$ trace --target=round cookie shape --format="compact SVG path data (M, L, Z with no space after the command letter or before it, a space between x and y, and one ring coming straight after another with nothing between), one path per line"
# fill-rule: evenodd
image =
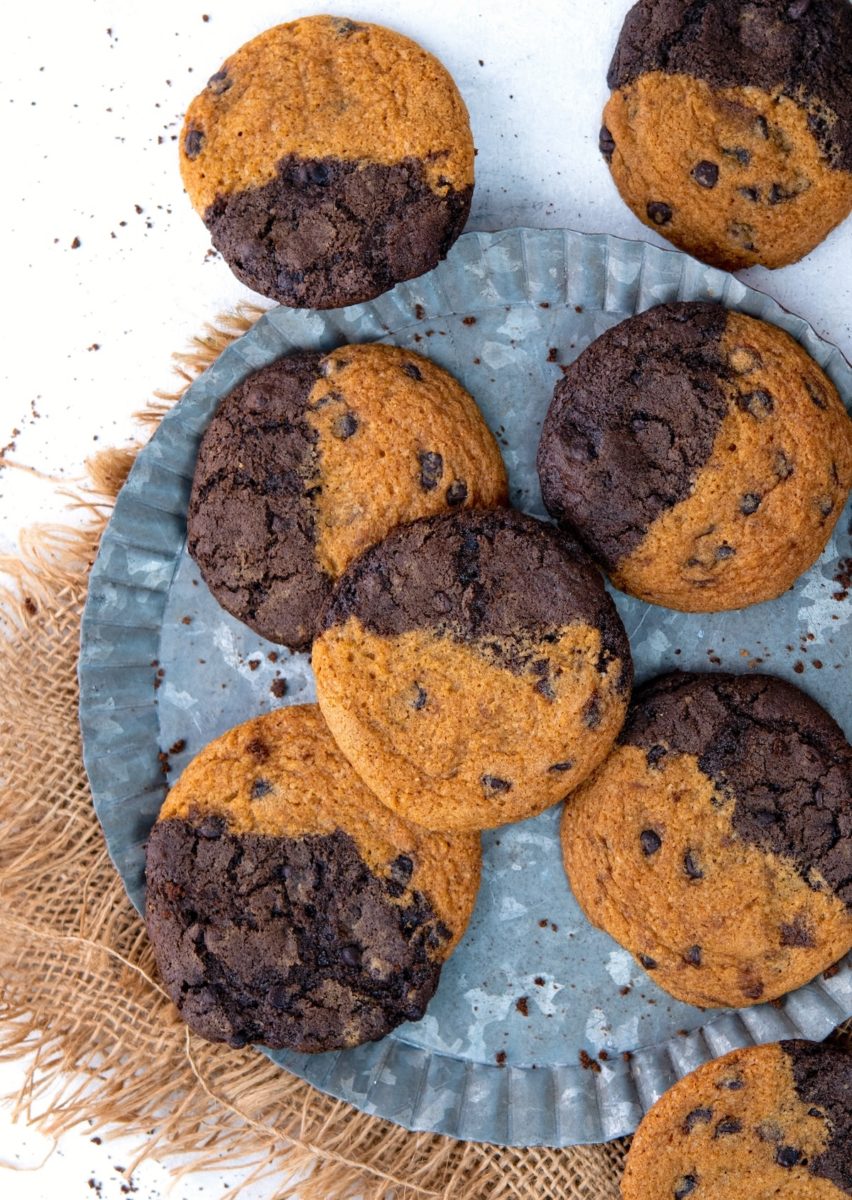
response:
M842 1200L852 1194L852 1056L839 1045L794 1040L741 1048L703 1065L673 1085L647 1113L636 1131L628 1155L621 1187L622 1200L686 1200Z
M370 300L400 282L431 270L445 255L464 227L470 208L474 178L474 150L467 109L451 77L439 61L410 39L383 27L331 16L314 16L273 27L244 45L224 63L188 108L180 140L180 170L191 201L234 274L249 287L286 305L329 309Z
M563 858L573 893L591 922L626 947L659 985L675 997L700 1007L748 1005L777 998L811 979L852 949L852 751L832 718L804 693L774 676L675 673L654 680L636 693L618 744L601 768L567 801L562 825Z
M777 327L708 302L683 302L654 307L608 330L581 354L558 383L543 426L537 461L544 501L551 514L577 534L619 588L646 601L682 611L717 611L743 607L779 596L820 556L840 515L852 482L852 424L831 381L797 343Z
M420 1019L438 983L441 966L462 935L476 901L481 857L478 837L426 833L384 809L340 755L316 705L282 708L244 723L212 742L188 765L167 798L148 840L146 866L146 922L164 984L186 1023L203 1037L237 1046L252 1042L310 1053L347 1047L380 1038L403 1021Z
M249 376L220 404L201 442L188 510L188 549L217 600L226 610L272 641L300 650L310 644L319 612L336 578L359 552L381 539L393 526L448 509L507 502L506 476L500 452L472 398L448 373L420 356L393 346L364 344L343 347L329 354L305 353L285 357Z
M604 111L599 145L622 197L639 219L688 253L716 266L734 270L758 264L777 268L796 261L820 243L852 210L852 7L845 0L641 0L627 14L607 76L611 95Z
M621 727L633 678L627 636L599 575L578 545L553 527L508 509L476 510L425 519L396 530L354 562L340 580L324 612L312 657L320 706L340 748L370 788L390 808L430 829L465 830L493 827L533 815L561 799L603 759Z

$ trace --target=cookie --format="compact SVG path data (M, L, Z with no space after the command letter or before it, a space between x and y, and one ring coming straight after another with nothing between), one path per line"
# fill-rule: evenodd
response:
M467 110L451 77L436 59L411 40L381 26L318 15L273 27L247 43L224 63L188 108L180 140L180 167L186 191L231 270L247 286L286 305L329 308L370 300L400 282L430 270L444 257L464 227L470 208L474 178L474 151Z
M543 427L537 462L544 500L549 512L576 532L619 588L649 602L684 611L715 611L738 608L779 596L820 556L842 511L852 480L852 424L830 380L796 342L776 327L711 303L691 302L662 305L627 320L600 336L567 370L557 385Z
M852 210L852 6L845 0L641 0L627 14L607 77L611 95L604 111L599 145L623 199L641 221L679 247L706 262L732 271L756 264L774 268L794 262L818 245Z
M621 1186L623 1200L805 1200L839 1200L852 1195L852 1056L840 1047L797 1040L740 1048L699 1068L676 1083L648 1112L637 1130L628 1155Z
M281 359L251 375L222 401L201 443L188 511L188 548L216 599L227 611L270 640L299 650L310 644L319 611L337 577L359 552L381 539L393 526L433 513L469 505L495 506L507 500L505 469L497 446L473 400L449 374L416 354L385 345L353 345L326 354L304 353Z
M506 508L493 511L476 510L426 519L398 529L362 556L342 576L324 612L312 655L319 703L340 748L370 788L390 808L430 829L464 830L492 827L533 815L561 799L603 759L622 725L632 680L632 665L625 631L596 571L576 544L557 530Z
M564 862L573 892L590 921L626 947L659 985L675 997L697 1006L744 1006L774 999L808 981L852 949L852 751L832 718L804 693L772 675L674 674L659 677L636 693L618 744L606 762L568 801L561 826Z
M239 1046L252 1042L310 1053L349 1046L380 1038L403 1021L420 1019L437 986L442 964L461 937L474 905L480 873L479 838L426 833L385 810L357 777L337 749L316 705L282 708L238 726L209 744L187 767L168 796L148 840L146 922L164 984L186 1023L202 1037Z

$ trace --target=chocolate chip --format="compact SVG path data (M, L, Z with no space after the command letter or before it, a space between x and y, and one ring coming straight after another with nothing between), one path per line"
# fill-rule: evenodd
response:
M616 146L615 141L610 131L606 126L602 126L599 135L599 150L607 162L611 162Z
M402 369L405 374L416 381L422 381L423 376L419 368L413 363L407 362L403 364Z
M778 183L773 183L769 191L768 200L770 205L775 205L789 201L808 190L810 185L805 181L800 181L788 188Z
M775 457L775 473L781 479L789 478L793 474L794 468L793 464L784 451L778 451Z
M191 127L187 132L184 141L184 151L188 159L193 160L197 158L201 152L205 139L205 135L203 131L196 127Z
M683 956L685 962L689 965L696 967L700 967L702 962L702 953L700 945L691 945L685 952Z
M535 685L535 690L546 699L551 702L556 700L556 694L549 677L545 676L537 681Z
M780 928L780 941L782 946L790 947L813 948L816 944L812 931L806 921L799 913L791 923L781 923Z
M718 1137L736 1134L742 1131L742 1122L735 1118L724 1118L715 1125L714 1137Z
M791 19L796 20L805 14L809 9L811 5L811 0L794 0L788 7L787 11L788 15Z
M234 1049L241 1049L250 1041L249 1036L243 1031L237 1031L228 1038L228 1045Z
M505 793L512 789L512 782L492 775L482 775L481 782L484 788L494 793Z
M705 1123L709 1123L712 1118L712 1108L700 1107L688 1113L683 1122L683 1131L688 1134L692 1132L696 1125Z
M715 1086L720 1089L724 1090L735 1091L743 1090L745 1086L744 1080L739 1076L730 1076L718 1081Z
M661 761L667 754L667 750L665 746L657 744L648 749L646 753L646 762L651 768L656 768Z
M646 211L649 219L659 226L667 225L672 219L673 213L671 208L667 203L654 201L648 203Z
M816 407L822 410L827 409L828 405L825 394L822 389L818 387L808 379L804 377L803 381L810 398Z
M758 419L762 419L766 414L774 410L774 400L771 394L763 388L747 393L741 393L737 398L737 405L741 410L749 413Z
M650 856L656 853L660 848L662 844L662 840L656 831L649 829L643 829L640 834L640 843L644 856Z
M750 999L757 1000L761 998L765 990L762 982L754 980L746 980L741 986L744 995Z
M821 515L824 517L828 517L833 510L834 504L833 500L829 497L823 497L818 500L817 504Z
M687 1175L680 1178L675 1187L674 1194L675 1200L681 1200L692 1193L698 1185L698 1180L696 1176L692 1175Z
M220 95L229 90L233 82L226 70L223 69L213 74L209 79L207 85L208 89L212 91L214 95Z
M408 883L412 876L414 868L413 860L407 855L398 855L393 861L390 868L391 876L395 879L400 882Z
M308 162L305 167L308 182L321 186L327 183L331 175L331 170L324 162Z
M216 840L223 836L226 828L226 822L222 816L207 816L198 827L198 833L200 837L209 840Z
M423 451L418 454L420 469L420 486L425 491L431 491L437 487L443 473L443 458L438 452Z
M595 729L600 725L602 718L599 695L595 692L584 706L582 713L584 722L587 727L591 729Z
M785 1145L778 1148L775 1155L775 1160L777 1164L783 1168L791 1168L799 1163L802 1157L802 1152L790 1145Z
M734 548L727 544L723 544L716 548L715 554L716 560L724 560L729 559L737 553Z
M272 791L272 784L267 780L263 778L258 778L253 781L250 794L252 799L258 799L268 794Z
M751 202L754 203L758 202L760 198L760 190L754 187L749 186L747 187L741 187L737 189L738 193Z
M569 771L573 766L573 760L565 760L552 764L548 769L549 772L554 772L559 773Z
M346 965L354 967L360 965L361 959L361 953L357 945L349 944L342 947L340 953L340 960Z
M718 165L708 160L702 160L692 169L692 175L696 182L701 186L708 189L715 187L718 181L719 173L719 169Z
M468 493L467 487L464 481L456 480L447 488L446 495L446 501L451 506L457 506L461 504L466 500Z
M333 426L333 432L334 436L341 440L346 440L356 432L359 426L358 420L353 412L348 411L335 419Z
M420 685L415 682L415 695L411 706L418 711L423 709L427 702L427 692Z
M657 961L651 957L642 953L637 955L639 963L647 970L653 970L658 966Z
M290 989L282 985L277 985L268 992L267 997L269 1004L274 1008L280 1011L286 1009L290 1003L291 995Z
M756 119L755 124L758 131L764 139L768 140L769 136L769 126L765 116L759 115Z
M254 738L245 747L247 753L259 761L266 761L270 755L269 747L259 738Z
M753 227L746 223L740 222L732 222L728 228L728 233L731 239L742 248L751 252L756 252L756 246L754 242L754 231Z
M812 1117L824 1119L825 1115L822 1109L816 1107L812 1107L808 1109L808 1115Z
M741 147L735 147L731 148L723 148L723 154L736 160L740 165L747 166L751 160L751 153L747 148Z
M760 496L755 493L745 493L741 499L740 510L743 515L751 515L756 512L760 504L761 500Z
M683 869L690 879L697 880L704 877L704 873L699 864L693 851L686 851L683 860Z
M335 32L338 36L347 37L361 29L361 26L349 19L343 18L334 18L333 23Z

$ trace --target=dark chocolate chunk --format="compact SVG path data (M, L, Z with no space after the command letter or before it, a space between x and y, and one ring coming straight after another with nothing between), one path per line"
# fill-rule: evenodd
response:
M662 844L662 840L658 833L651 829L643 829L640 834L640 840L642 851L645 856L650 856L656 853L660 848Z
M684 856L683 863L684 871L691 879L696 880L704 878L704 873L699 864L695 852L688 851Z
M713 1115L712 1109L707 1107L699 1107L689 1112L684 1120L683 1128L685 1133L691 1133L697 1125L709 1123Z
M607 162L611 162L616 146L614 139L610 131L606 126L602 126L599 135L599 150Z
M741 1132L743 1127L741 1122L738 1118L727 1117L719 1121L716 1125L714 1131L714 1137L730 1136Z
M658 966L657 961L651 957L643 953L639 953L637 956L639 963L647 970L653 970Z
M573 760L564 760L564 761L552 764L548 769L551 772L565 772L569 770L573 767Z
M203 148L205 140L205 136L204 131L196 127L190 127L187 131L184 140L184 151L187 157L191 160L196 159L200 154Z
M778 1148L775 1155L775 1162L780 1166L784 1168L791 1168L799 1163L803 1156L801 1151L790 1145L785 1145Z
M422 373L417 365L412 362L407 362L403 364L402 369L405 374L416 381L422 381Z
M341 440L346 440L355 434L359 426L358 420L355 414L351 411L347 411L335 420L333 424L333 432L334 436Z
M419 452L420 476L420 485L423 490L430 491L437 487L443 473L443 459L440 453L428 451Z
M657 769L665 757L667 753L666 747L662 745L655 745L648 749L646 756L646 760L649 766Z
M448 486L445 496L448 505L454 507L463 504L467 497L468 491L466 483L460 480L455 480Z
M761 500L760 496L755 493L747 493L742 496L740 507L740 511L745 515L752 515L759 507Z
M272 784L267 780L262 778L258 778L253 781L251 789L251 799L258 799L268 794L272 791Z
M493 793L504 793L510 791L512 786L511 781L491 775L482 775L481 782L484 788Z
M701 186L705 188L711 189L717 185L719 174L719 168L717 164L707 160L702 160L693 168L692 175L696 182Z
M682 1200L693 1193L698 1185L698 1178L694 1175L684 1175L677 1181L674 1191L674 1196L675 1200Z
M649 219L659 226L663 226L668 224L672 221L673 212L670 206L664 202L656 201L648 202L646 210Z
M227 91L231 88L233 81L226 70L222 69L211 76L208 80L207 88L216 95L220 95Z
M422 710L425 706L427 702L427 692L419 684L415 683L415 696L411 706L416 710Z
M689 965L695 967L700 967L702 963L702 953L700 945L691 945L684 953L683 957L685 962Z
M770 393L762 388L748 393L738 395L736 402L739 408L760 419L774 410L774 400Z

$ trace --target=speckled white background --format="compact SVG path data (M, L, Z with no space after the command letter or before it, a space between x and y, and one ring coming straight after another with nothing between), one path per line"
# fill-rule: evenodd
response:
M125 442L135 433L131 414L170 379L170 354L219 311L251 295L210 251L207 234L181 191L175 143L183 107L229 52L267 26L309 12L328 11L328 3L255 0L234 4L218 0L150 0L144 5L116 0L30 0L4 14L4 60L0 78L0 107L6 151L0 240L5 271L0 438L5 460L32 468L49 479L0 463L0 552L14 547L20 526L66 515L60 489L82 475L84 459L99 447ZM658 240L622 206L596 149L606 67L628 0L489 0L432 0L427 6L401 0L349 1L337 12L393 25L438 54L456 78L470 109L479 156L471 228L487 229L519 224L571 227ZM43 1168L15 1174L4 1164L36 1165L50 1146L12 1122L0 1108L0 1194L7 1200L92 1197L122 1197L116 1166L128 1162L129 1148L93 1144L90 1128L64 1139ZM801 263L777 273L754 269L742 277L808 319L819 333L852 354L852 220ZM171 1193L175 1198L223 1195L237 1175L186 1179ZM137 1176L138 1196L153 1199L165 1193L166 1174L154 1164ZM0 1093L15 1087L21 1070L2 1067Z

